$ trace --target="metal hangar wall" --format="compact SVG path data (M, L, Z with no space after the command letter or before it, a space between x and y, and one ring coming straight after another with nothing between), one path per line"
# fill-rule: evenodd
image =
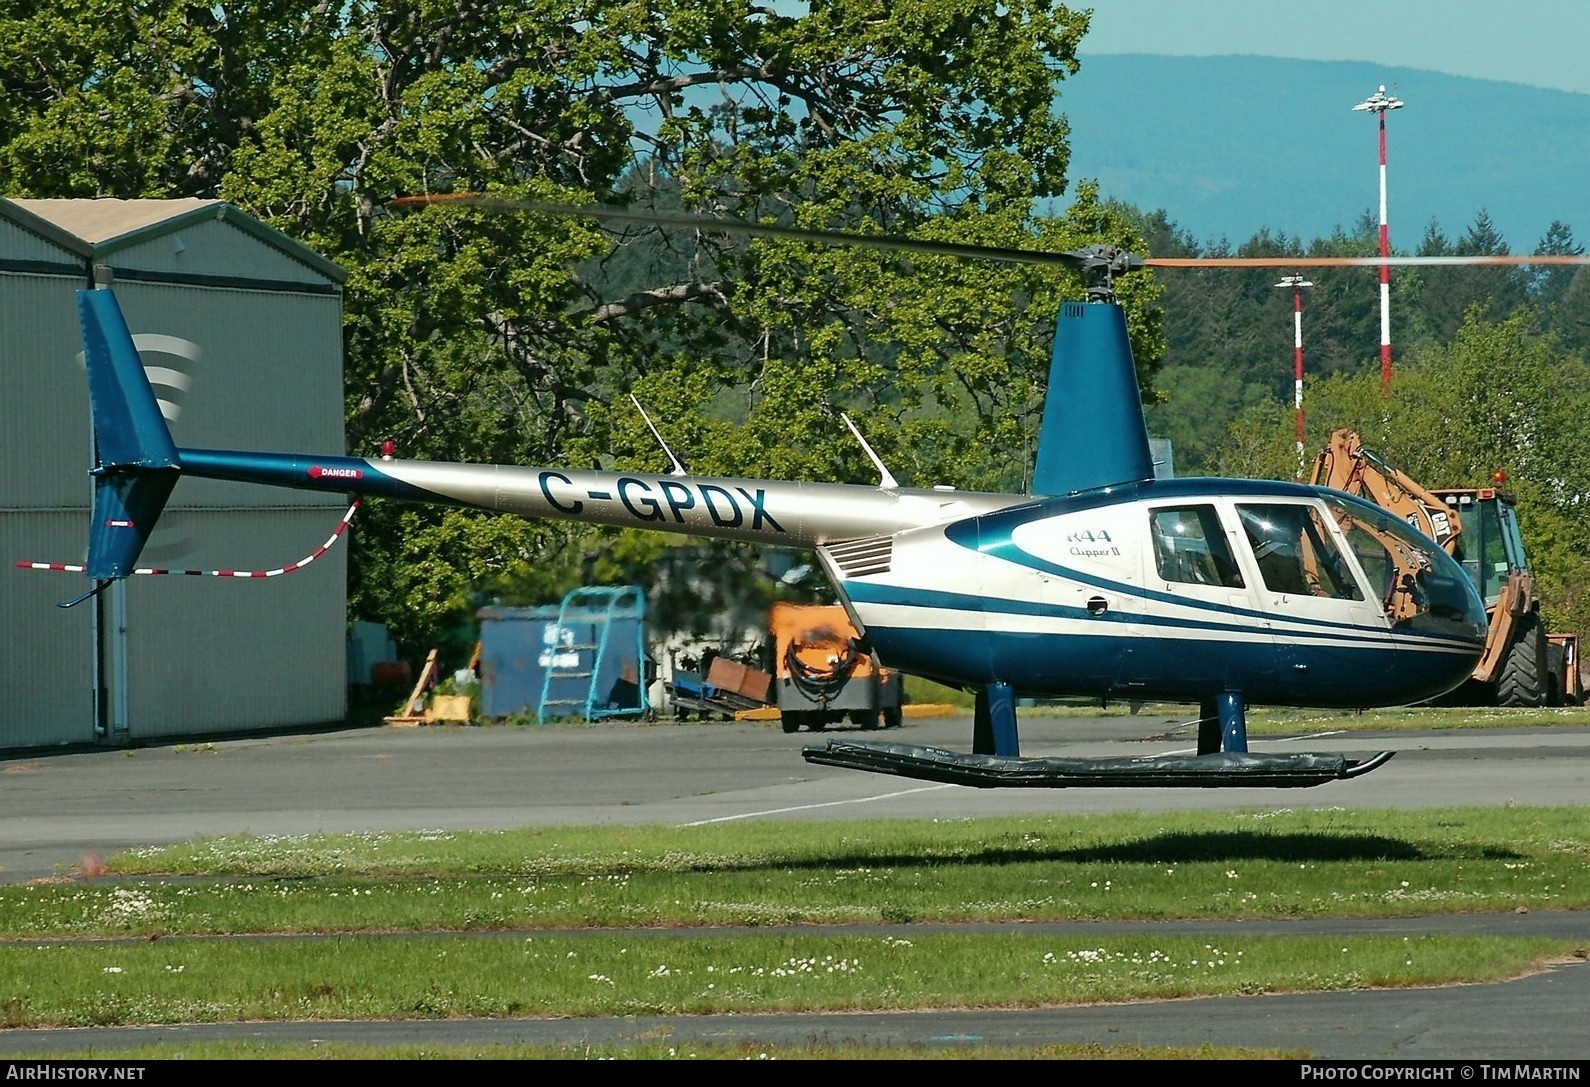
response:
M341 545L298 572L265 580L137 575L73 609L56 607L90 587L81 575L17 569L16 561L83 561L90 505L91 428L74 293L97 282L113 286L179 446L343 452L341 269L226 203L202 200L0 200L0 478L0 620L6 632L0 659L0 751L92 743L111 745L340 721L346 710L346 551ZM314 551L332 533L346 506L335 496L204 480L180 481L140 562L150 567L242 570L282 567Z

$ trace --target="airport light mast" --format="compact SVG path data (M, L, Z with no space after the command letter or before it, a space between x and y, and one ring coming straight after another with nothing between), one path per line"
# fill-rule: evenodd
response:
M1302 332L1302 307L1303 289L1314 285L1299 274L1284 277L1275 286L1279 288L1292 287L1294 294L1294 396L1296 415L1297 480L1302 481L1305 476L1305 433L1303 403L1304 363Z
M1403 107L1404 103L1399 99L1387 95L1385 85L1380 85L1376 93L1351 109L1355 111L1367 111L1375 113L1378 119L1379 141L1379 243L1381 258L1390 256L1387 218L1386 145L1386 128L1385 115L1387 111ZM1389 291L1390 273L1389 264L1382 263L1380 268L1382 395L1389 395L1391 375L1391 349L1389 307Z

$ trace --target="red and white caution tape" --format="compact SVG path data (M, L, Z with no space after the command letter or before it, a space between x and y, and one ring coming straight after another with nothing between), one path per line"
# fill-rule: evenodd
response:
M302 569L326 553L346 531L361 502L356 500L349 507L331 536L316 550L291 565L268 570L220 570L137 568L132 573L141 575L173 575L255 579L276 577ZM16 568L64 572L85 573L85 566L72 564L17 561Z

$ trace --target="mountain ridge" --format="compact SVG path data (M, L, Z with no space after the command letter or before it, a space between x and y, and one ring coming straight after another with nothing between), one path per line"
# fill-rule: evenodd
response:
M1364 216L1379 223L1378 128L1372 114L1351 110L1381 86L1407 105L1387 114L1388 227L1393 248L1413 252L1433 221L1451 242L1460 239L1483 210L1514 252L1532 252L1555 219L1579 228L1579 239L1590 235L1590 188L1582 180L1590 155L1590 95L1423 70L1393 69L1367 62L1298 60L1242 54L1211 57L1138 54L1083 54L1080 71L1060 85L1057 105L1071 123L1070 181L1097 180L1104 197L1120 199L1148 211L1161 209L1200 245L1239 245L1263 228L1308 242L1340 229L1352 232Z

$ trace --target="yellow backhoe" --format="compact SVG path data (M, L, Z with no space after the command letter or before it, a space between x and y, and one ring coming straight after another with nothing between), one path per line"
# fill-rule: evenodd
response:
M1512 497L1497 487L1427 489L1364 447L1357 432L1339 428L1316 458L1310 482L1362 497L1399 516L1428 536L1459 561L1485 602L1490 624L1485 651L1470 681L1451 697L1506 706L1578 705L1583 699L1576 634L1546 634L1534 579L1527 562Z

